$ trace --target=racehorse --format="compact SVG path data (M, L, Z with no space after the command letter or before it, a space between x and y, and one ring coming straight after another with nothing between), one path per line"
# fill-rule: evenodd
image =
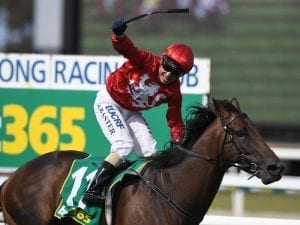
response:
M261 179L262 183L267 184L277 181L281 178L284 168L283 164L265 142L247 115L241 111L238 100L234 98L230 101L213 99L209 106L191 106L189 115L186 120L186 137L182 145L176 145L169 149L162 151L156 156L152 157L144 171L135 179L124 185L119 189L113 200L113 214L112 225L145 225L162 224L177 225L198 224L202 221L218 190L226 170L230 167L234 166L247 172ZM65 218L61 220L55 219L53 215L60 201L60 191L72 163L74 159L83 158L88 154L74 151L57 151L40 156L17 169L6 181L1 187L1 206L5 220L10 225L40 225L77 224L71 219ZM104 218L99 224L107 224Z

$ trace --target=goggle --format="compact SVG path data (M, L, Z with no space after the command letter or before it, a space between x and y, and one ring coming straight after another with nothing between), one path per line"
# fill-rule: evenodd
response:
M168 72L171 72L171 74L176 76L179 77L183 75L184 74L182 70L167 56L165 55L163 55L162 64L163 69Z

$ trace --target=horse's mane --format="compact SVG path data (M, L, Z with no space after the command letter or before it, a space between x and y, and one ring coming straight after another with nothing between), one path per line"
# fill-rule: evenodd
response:
M192 106L188 107L188 113L185 120L186 128L185 137L182 146L188 149L190 149L195 142L208 126L217 116L212 106L208 105L209 106ZM155 156L150 158L151 160L150 164L158 168L164 168L172 166L177 164L182 161L187 154L179 150L173 149L165 149L159 153Z

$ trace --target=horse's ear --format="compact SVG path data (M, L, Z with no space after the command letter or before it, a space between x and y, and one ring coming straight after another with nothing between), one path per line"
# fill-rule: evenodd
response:
M212 98L213 105L216 111L219 111L219 105L218 101L214 98Z
M228 111L224 106L224 102L225 104L226 100L217 100L213 98L212 97L214 107L216 112L220 117L224 118L224 119L229 117L230 115Z
M221 103L221 101L213 98L212 99L215 110L217 113L217 114L221 115L222 114L226 111Z
M236 108L240 110L240 105L236 97L233 97L231 100L231 102Z

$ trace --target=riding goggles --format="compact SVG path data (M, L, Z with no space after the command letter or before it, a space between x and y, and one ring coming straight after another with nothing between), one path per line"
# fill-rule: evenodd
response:
M184 74L182 70L167 56L165 55L163 55L162 64L163 69L168 72L171 72L171 74L176 76L179 77L183 75Z

